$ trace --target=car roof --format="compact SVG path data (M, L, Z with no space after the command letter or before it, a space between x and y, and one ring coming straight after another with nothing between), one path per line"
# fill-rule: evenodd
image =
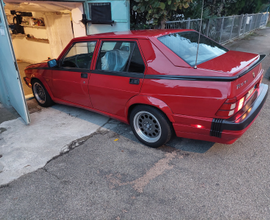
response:
M134 38L139 39L148 39L153 37L156 38L165 35L173 33L184 32L189 31L193 31L195 30L187 29L149 29L147 30L136 30L120 32L113 32L105 33L90 35L83 37L74 38L73 41L83 41L100 38L105 39L109 39L107 38L113 39L130 38L130 39Z

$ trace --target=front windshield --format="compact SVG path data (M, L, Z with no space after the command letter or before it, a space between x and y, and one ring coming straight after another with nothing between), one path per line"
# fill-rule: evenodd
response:
M162 43L175 53L184 60L191 66L195 66L199 34L198 32L193 31L189 31L187 32L182 32L170 34L163 36L158 38ZM228 50L222 46L208 38L202 35L200 37L199 51L198 56L197 65L217 57L227 52Z

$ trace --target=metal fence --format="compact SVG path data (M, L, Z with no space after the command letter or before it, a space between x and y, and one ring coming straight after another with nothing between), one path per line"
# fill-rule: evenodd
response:
M230 16L226 17L221 17L209 19L203 19L202 24L201 32L205 35L214 40L222 44L224 44L230 40L231 40L258 28L266 26L268 20L269 12L266 13L250 14ZM199 31L199 28L201 19L187 19L189 20L173 21L166 21L166 29L194 29Z

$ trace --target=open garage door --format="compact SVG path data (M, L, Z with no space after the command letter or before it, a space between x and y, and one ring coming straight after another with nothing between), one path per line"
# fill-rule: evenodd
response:
M30 119L28 109L24 95L20 77L18 70L18 66L15 57L7 24L2 0L0 0L0 59L0 85L2 88L0 89L3 105L10 105L14 107L14 108L27 124L30 124Z

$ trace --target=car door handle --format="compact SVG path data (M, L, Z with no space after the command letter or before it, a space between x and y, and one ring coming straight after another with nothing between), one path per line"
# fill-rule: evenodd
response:
M88 78L88 74L86 73L81 73L81 78Z
M140 81L139 79L131 78L130 77L129 83L132 84L139 85Z

